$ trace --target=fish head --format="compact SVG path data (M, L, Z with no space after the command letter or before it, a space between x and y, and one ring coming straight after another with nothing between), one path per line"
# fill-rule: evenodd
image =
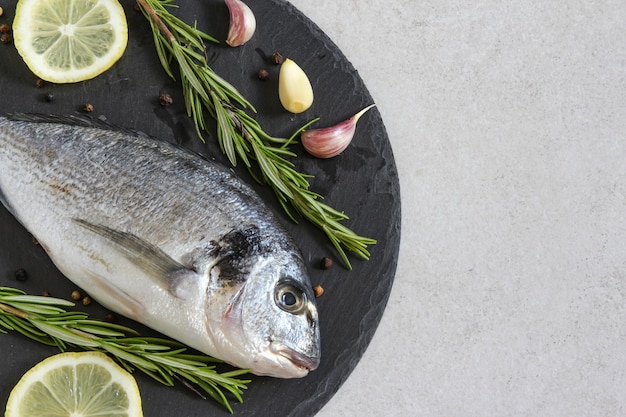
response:
M279 251L259 256L247 261L252 265L241 279L240 284L232 289L232 295L221 316L221 333L216 343L222 359L239 367L250 369L253 374L283 378L300 378L317 368L320 360L320 338L318 314L314 294L300 254Z

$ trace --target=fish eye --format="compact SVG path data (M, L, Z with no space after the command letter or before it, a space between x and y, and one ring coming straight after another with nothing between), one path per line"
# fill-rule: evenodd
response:
M286 291L288 292L283 292L281 300L281 304L287 307L291 307L295 305L297 303L297 299L295 295L291 292Z
M306 305L306 298L303 290L293 283L284 283L277 285L275 293L275 303L283 310L295 314L301 313L304 309Z

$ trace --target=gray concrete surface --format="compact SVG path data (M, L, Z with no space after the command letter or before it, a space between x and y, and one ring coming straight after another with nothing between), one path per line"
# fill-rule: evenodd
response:
M398 165L402 192L403 231L398 272L388 307L372 343L351 377L319 415L324 416L626 416L626 1L493 1L408 0L386 1L291 0L293 4L319 25L344 52L366 82L385 121Z

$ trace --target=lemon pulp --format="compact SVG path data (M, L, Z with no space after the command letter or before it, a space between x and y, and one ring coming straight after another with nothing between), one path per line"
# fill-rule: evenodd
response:
M104 354L95 352L70 353L57 354L42 361L27 372L13 389L8 399L5 417L32 417L36 416L59 417L81 417L98 416L121 417L142 417L142 411L139 390L133 377Z
M15 46L25 62L34 74L46 81L58 83L68 83L82 81L93 78L110 68L123 54L126 48L128 39L128 30L124 11L117 0L18 0L13 28Z

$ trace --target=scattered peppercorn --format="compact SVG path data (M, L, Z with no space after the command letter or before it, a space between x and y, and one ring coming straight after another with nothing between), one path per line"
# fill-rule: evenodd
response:
M25 270L25 269L22 268L15 270L14 275L16 280L22 282L26 280L27 278L27 274Z
M283 63L284 59L282 55L278 52L276 52L272 55L271 59L272 63L276 65L279 65Z
M81 292L78 290L74 290L71 294L71 298L76 301L80 299L82 296Z
M50 92L46 92L44 96L44 100L47 102L52 102L54 99L54 95Z
M321 260L320 265L322 269L329 269L333 266L333 262L331 258L329 257L323 257Z
M42 292L42 296L45 297L51 297L51 293L47 291L43 291L45 292Z
M39 243L37 239L33 236L32 235L32 240L33 244L37 246L38 244L39 246Z
M159 97L159 101L162 107L163 106L168 106L172 104L173 104L173 99L170 94L166 93L162 93Z
M105 315L104 319L106 322L115 323L117 322L117 317L114 313L110 312L109 312Z
M11 27L8 24L4 23L5 24L0 24L0 33L9 33L11 31Z
M9 44L12 40L13 39L10 33L3 33L0 37L0 41L4 44Z
M91 305L91 301L92 301L90 297L89 296L85 296L82 301L82 304L85 306L89 305L90 303Z
M37 79L36 83L36 87L38 88L42 88L45 84L45 81L41 79Z
M94 108L94 106L90 103L86 103L83 110L88 113L93 112Z
M317 285L313 287L314 294L316 298L317 298L323 295L324 291L323 287L321 285Z
M269 72L265 69L263 68L258 71L257 75L260 80L264 81L268 79L269 79Z

